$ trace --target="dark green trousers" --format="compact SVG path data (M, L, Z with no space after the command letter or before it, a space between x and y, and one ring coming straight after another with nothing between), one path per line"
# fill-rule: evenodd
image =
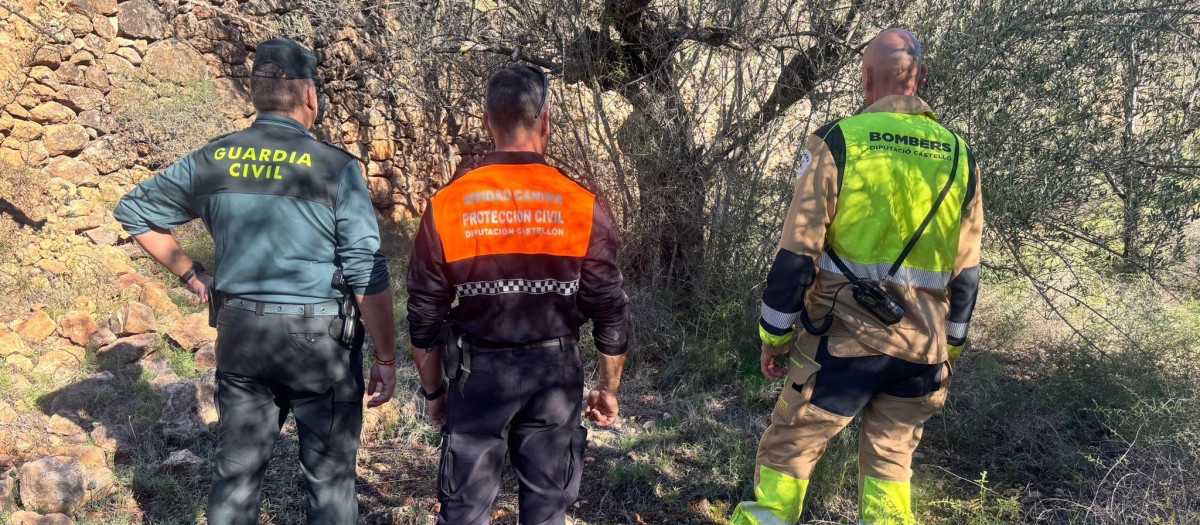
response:
M355 466L362 422L363 376L361 351L345 347L331 334L341 333L338 317L259 314L227 307L221 310L218 320L216 400L220 418L220 431L207 516L209 525L252 525L258 523L261 484L272 450L289 410L297 422L301 467L307 481L308 519L309 524L355 524L359 515L355 490Z

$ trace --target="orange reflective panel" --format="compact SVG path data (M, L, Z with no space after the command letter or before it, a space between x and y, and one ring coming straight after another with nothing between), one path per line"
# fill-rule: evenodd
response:
M434 221L448 263L479 256L507 254L542 254L583 258L589 245L593 218L594 195L549 166L538 164L518 165L489 165L471 171L438 192L432 199Z

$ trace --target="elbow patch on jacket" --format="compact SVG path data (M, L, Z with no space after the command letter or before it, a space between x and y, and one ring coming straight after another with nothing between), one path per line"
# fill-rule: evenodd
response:
M961 345L965 342L970 322L977 299L980 280L980 266L975 266L964 270L949 283L950 311L947 324L947 335L950 345Z
M781 248L777 253L767 278L766 288L763 293L761 326L769 332L778 335L790 331L797 315L803 308L805 291L815 278L815 262L812 257L795 253Z

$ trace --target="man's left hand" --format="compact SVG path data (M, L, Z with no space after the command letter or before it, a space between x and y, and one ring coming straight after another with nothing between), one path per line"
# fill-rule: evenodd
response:
M368 408L373 408L382 405L390 400L393 396L396 384L396 372L395 365L382 365L377 362L372 365L370 372L370 379L367 391L368 395L376 395L366 403ZM374 394L378 391L378 395Z

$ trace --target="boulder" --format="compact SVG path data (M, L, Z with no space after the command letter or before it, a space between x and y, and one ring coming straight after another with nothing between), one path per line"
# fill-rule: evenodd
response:
M190 44L183 40L171 39L151 44L143 59L142 67L153 76L161 80L182 83L195 79L204 77L208 75L207 63L202 55Z
M143 373L148 373L151 377L149 384L154 387L161 388L171 384L179 382L181 379L171 367L170 363L164 359L155 359L151 360L147 359L140 362L140 364L143 368Z
M25 320L17 327L16 332L21 338L28 342L38 342L53 334L57 327L54 322L46 312L39 310Z
M16 120L13 124L13 129L9 132L9 137L21 141L32 141L41 137L43 133L43 128L39 123L22 120Z
M377 205L390 204L392 197L392 184L388 179L381 177L367 177L367 185L368 191L373 204Z
M217 331L208 325L208 314L203 312L184 316L176 322L171 325L167 331L167 336L182 348L189 350L195 350L205 343L216 341Z
M119 233L111 228L104 226L99 227L84 231L83 235L89 239L93 244L101 246L111 246L116 244L119 240Z
M100 347L96 352L98 357L110 359L121 365L135 363L156 350L160 342L160 337L156 334L151 333L121 338L115 340L107 345Z
M178 312L178 307L171 299L164 284L157 281L148 281L143 287L140 299L141 302L151 307L157 315L165 315ZM170 335L170 329L167 334Z
M80 425L71 418L71 413L63 411L54 414L49 419L46 427L46 431L52 434L63 436L74 436L87 434Z
M153 1L146 0L132 0L118 5L117 11L118 31L121 36L136 38L146 38L157 40L164 38L167 25L167 18Z
M124 304L113 313L109 323L110 330L119 335L131 335L142 334L155 331L157 327L154 311L150 306L140 303L131 301Z
M211 342L203 345L198 349L194 355L194 365L197 370L206 370L216 368L215 343Z
M168 443L177 444L185 443L203 435L208 432L208 425L201 417L197 385L191 381L184 380L165 386L162 392L162 407L159 422L161 426L164 438Z
M100 329L91 336L88 341L87 346L91 348L98 348L103 347L112 343L118 338L108 327L100 327Z
M95 167L101 175L106 175L133 166L137 160L136 144L128 137L109 136L100 138L85 148L78 159Z
M88 0L91 7L100 14L108 16L120 14L117 0Z
M102 67L89 67L85 73L85 87L91 88L106 93L112 88L107 74Z
M89 164L68 156L61 156L53 158L43 169L43 171L47 176L61 178L77 186L94 184L97 180L98 174L97 170Z
M27 350L24 340L19 334L12 332L5 331L0 334L0 357L8 358L9 356L24 354Z
M69 16L65 24L66 28L72 32L77 37L83 37L89 34L93 31L93 27L90 16L80 13L76 13Z
M100 135L111 133L115 128L115 120L112 116L97 110L83 111L77 116L75 122L95 131Z
M113 40L117 34L115 22L105 16L98 14L92 14L91 19L96 35L107 41Z
M20 497L24 507L38 512L72 514L82 505L86 496L85 487L85 469L79 461L73 458L61 456L53 456L26 463L20 468Z
M8 525L75 525L75 521L65 514L59 513L54 513L43 515L27 511L18 511L9 516Z
M189 475L194 474L200 471L203 465L203 460L189 450L184 449L172 452L162 465L163 470L174 475Z
M64 456L76 459L85 469L104 468L108 468L107 458L104 450L100 447L88 445L77 445L67 447L59 452L59 456Z
M67 338L72 342L81 346L86 345L92 336L99 330L99 326L88 313L84 312L72 311L65 315L59 320L58 327L60 335Z
M45 133L44 144L49 155L53 156L78 153L88 144L90 137L83 125L75 124L57 124L47 126L44 131Z
M80 112L99 109L104 106L105 101L104 94L98 90L80 86L69 85L61 87L54 99L72 109Z
M81 86L84 81L84 72L82 68L70 63L63 63L58 68L55 73L58 80L63 83L72 85Z
M135 49L126 47L122 47L115 52L116 57L120 58L126 61L126 63L131 65L129 71L131 74L133 70L132 66L137 66L141 64L143 60L140 54Z
M114 461L118 463L126 463L131 459L136 446L137 436L130 426L121 424L99 426L92 431L91 436L94 442L109 453L113 454Z
M16 508L14 494L15 485L14 480L10 475L11 470L8 465L0 467L0 515L10 512Z
M63 124L71 122L76 116L76 113L69 108L57 102L51 101L40 104L30 110L30 116L36 122L43 124Z

